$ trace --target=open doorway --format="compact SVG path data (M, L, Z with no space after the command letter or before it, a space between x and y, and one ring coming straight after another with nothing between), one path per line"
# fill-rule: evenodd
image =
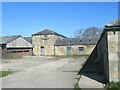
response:
M40 53L41 56L44 56L45 55L44 46L41 46Z

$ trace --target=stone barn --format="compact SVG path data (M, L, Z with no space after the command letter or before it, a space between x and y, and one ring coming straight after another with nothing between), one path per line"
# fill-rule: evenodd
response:
M93 79L100 81L100 77L98 78L95 77L99 76L97 75L102 76L100 75L105 76L101 79L102 81L100 82L104 82L104 83L113 81L116 82L120 82L120 19L117 20L105 25L105 27L102 33L100 38L97 43L96 46L90 55L86 62L83 66L79 73L80 74L82 74L92 78ZM94 72L94 76L93 74ZM95 76L96 74L97 76Z
M46 29L42 31L34 34L32 35L32 39L33 49L34 55L43 55L41 56L48 55L55 55L55 49L54 45L57 39L60 39L67 38L63 35L48 29Z
M17 36L1 36L0 39L0 56L4 58L12 58L16 57L31 56L32 54L32 49L33 47L31 41L33 40L29 40L31 39L26 37L27 38L25 38L20 35L15 35Z
M90 55L90 54L96 45L97 41L98 41L98 37L84 37L80 38L69 38L61 39L57 39L55 43L55 55Z
M60 34L51 30L47 29L46 29L42 31L34 34L32 35L32 39L33 49L34 55L89 55L91 53L95 46L98 40L98 37L91 37L75 38L68 38L63 35Z

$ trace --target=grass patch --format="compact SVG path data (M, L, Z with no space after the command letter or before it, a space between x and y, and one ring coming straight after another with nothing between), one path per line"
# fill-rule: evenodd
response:
M12 73L12 71L0 71L0 78L3 77L4 77Z
M77 83L74 84L74 90L81 90L81 89L78 83L79 83L79 81L81 77L81 75L78 77L74 79L77 79Z
M74 90L81 90L77 82L76 84L75 82L74 86Z
M112 81L112 82L106 84L105 87L107 90L120 90L120 82L116 82L116 83Z

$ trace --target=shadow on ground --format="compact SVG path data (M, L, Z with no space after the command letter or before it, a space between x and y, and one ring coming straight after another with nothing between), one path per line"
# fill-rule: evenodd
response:
M88 77L101 83L105 83L106 81L106 80L103 69L101 70L100 66L100 62L96 60L96 57L98 57L94 55L96 55L94 51L88 58L84 65L83 66L80 70L78 74L81 75L87 76Z

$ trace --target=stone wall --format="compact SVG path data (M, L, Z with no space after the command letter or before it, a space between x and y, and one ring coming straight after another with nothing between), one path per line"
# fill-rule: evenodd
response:
M94 45L73 45L71 46L55 46L55 55L67 55L67 47L71 47L70 51L70 55L90 55L90 54L94 48L96 46ZM84 47L84 50L83 51L79 51L79 47Z
M0 59L2 56L2 48L0 46Z
M55 46L55 55L66 55L66 46Z
M101 67L100 69L104 71L104 75L105 75L107 81L111 82L112 81L116 82L120 81L119 79L120 77L119 75L120 73L119 67L120 69L119 60L120 60L119 53L119 47L120 49L119 45L118 40L119 42L118 38L120 31L111 29L105 29L103 34L102 34L101 38L98 43L97 47L98 57L100 60L100 67Z
M97 45L97 49L96 47L97 51L96 49L97 53L97 56L99 56L95 59L99 61L99 68L100 72L103 72L101 73L105 75L105 81L109 81L109 70L108 57L108 45L107 34L105 30L103 33L104 34L102 34L100 39Z
M118 82L119 80L119 78L118 77L120 72L119 67L119 62L118 61L120 60L119 56L119 52L118 51L120 47L118 47L119 43L118 45L118 32L120 32L120 31L114 31L116 32L112 31L108 31L107 33L108 37L108 48L109 56L108 54L109 62L109 81L113 81Z
M110 28L105 28L95 48L87 60L88 61L84 64L83 69L80 70L80 72L96 72L96 70L94 70L95 66L97 69L98 72L99 70L99 74L100 73L105 76L105 80L103 81L108 82L109 80L109 82L113 81L116 82L120 82L120 48L119 50L120 46L120 40L119 42L120 36L119 37L120 33L120 30L116 29L112 27ZM92 67L94 68L91 68ZM87 71L84 71L85 70Z
M56 40L60 38L64 38L63 37L55 35L47 35L47 37L46 37L43 35L33 35L32 37L33 49L34 55L41 55L43 52L42 50L41 52L41 46L44 47L44 51L44 55L54 55L55 53L55 49L54 45Z
M119 57L118 62L118 78L120 82L120 30L118 33L118 56L119 54L118 59Z
M80 71L79 70L79 74L81 74L86 75L86 76L96 80L100 82L105 83L107 81L109 81L109 76L108 72L109 74L108 67L108 60L107 56L108 54L107 50L108 52L107 47L107 33L104 31L101 36L96 46L90 55ZM97 78L95 77L99 77L97 76L106 76L102 78L103 79Z

